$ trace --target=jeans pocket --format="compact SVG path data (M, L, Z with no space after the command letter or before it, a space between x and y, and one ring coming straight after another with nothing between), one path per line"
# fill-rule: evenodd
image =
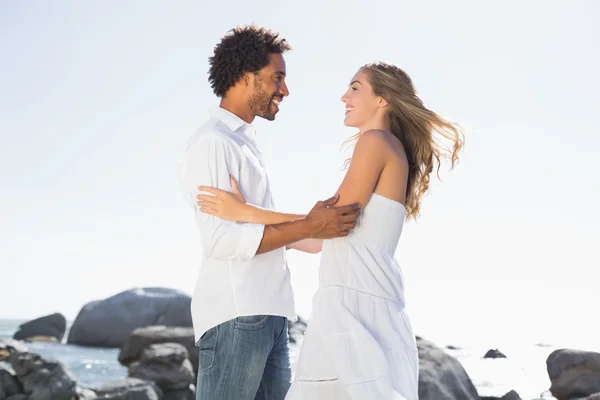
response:
M253 315L251 316L243 316L237 317L234 321L234 328L238 330L242 330L251 331L263 329L267 325L269 321L269 315Z
M204 333L200 339L199 344L199 351L198 372L203 372L208 370L213 367L214 362L217 343L219 327L215 326Z

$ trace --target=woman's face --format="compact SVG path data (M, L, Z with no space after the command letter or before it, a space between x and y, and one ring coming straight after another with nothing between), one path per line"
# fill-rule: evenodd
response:
M374 95L372 88L369 83L367 73L360 69L353 77L346 93L342 96L341 101L345 103L346 109L344 123L346 126L360 128L366 126L375 118L380 106L380 97Z

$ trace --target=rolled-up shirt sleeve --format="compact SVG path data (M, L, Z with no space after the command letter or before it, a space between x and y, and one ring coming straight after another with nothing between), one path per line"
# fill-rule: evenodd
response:
M200 212L197 202L196 195L200 193L196 188L201 185L210 186L224 190L231 191L230 174L242 185L239 174L241 161L232 144L223 139L212 136L193 142L186 153L181 170L181 177L184 194L188 203L194 208L196 222L200 233L204 258L248 260L254 257L262 240L265 225L227 221L211 215Z

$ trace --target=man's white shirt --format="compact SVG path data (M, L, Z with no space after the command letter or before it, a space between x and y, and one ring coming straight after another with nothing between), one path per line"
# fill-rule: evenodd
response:
M257 255L256 252L262 240L264 225L228 221L200 212L197 203L198 185L204 185L231 191L229 174L235 178L247 202L268 209L273 209L272 195L261 154L256 145L254 128L237 116L219 106L210 111L210 118L188 141L180 166L180 181L186 201L193 207L202 247L202 257L198 262L200 268L192 300L191 310L196 342L210 328L239 316L252 315L276 315L295 320L294 298L284 248Z

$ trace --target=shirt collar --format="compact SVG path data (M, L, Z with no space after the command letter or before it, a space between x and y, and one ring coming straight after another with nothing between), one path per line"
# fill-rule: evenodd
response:
M236 115L225 109L219 106L218 106L211 109L209 113L211 118L215 118L225 124L231 131L241 135L247 138L254 147L256 147L256 131L254 125L248 123Z
M232 131L237 131L241 128L252 127L252 125L246 122L236 115L225 109L219 106L210 109L210 117L217 119L222 122Z

